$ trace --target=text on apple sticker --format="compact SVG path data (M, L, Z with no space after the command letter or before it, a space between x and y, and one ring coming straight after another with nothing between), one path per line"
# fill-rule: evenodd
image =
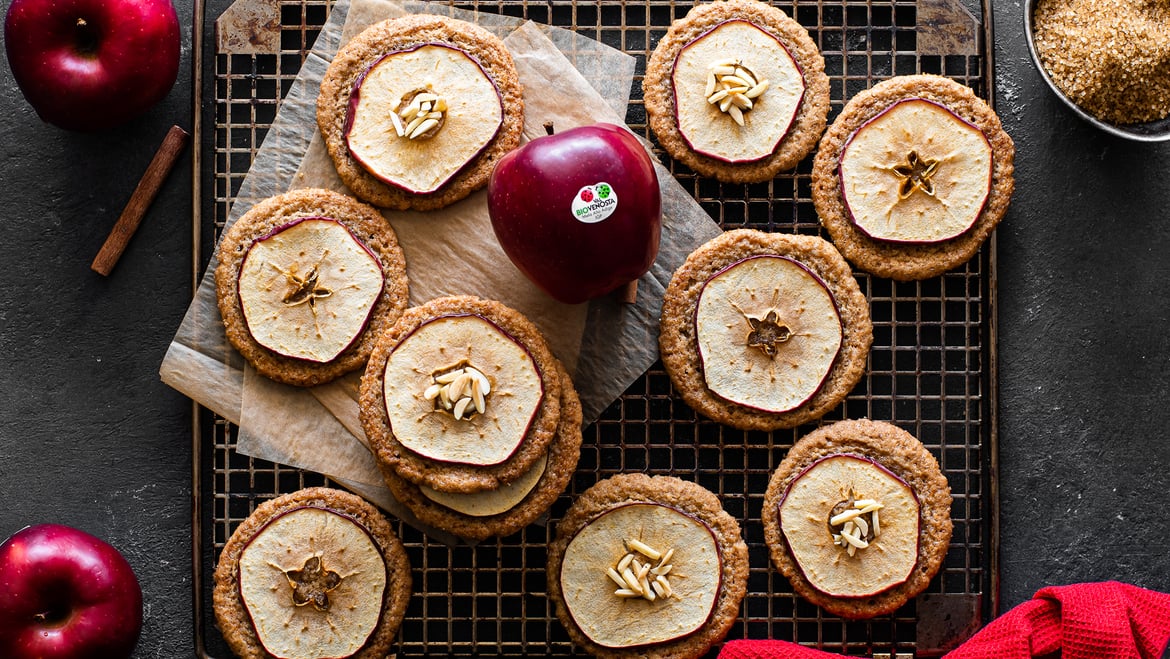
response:
M612 186L604 182L600 182L593 185L582 187L577 193L573 200L571 207L574 217L581 222L590 224L600 222L607 218L616 210L618 203L618 198Z

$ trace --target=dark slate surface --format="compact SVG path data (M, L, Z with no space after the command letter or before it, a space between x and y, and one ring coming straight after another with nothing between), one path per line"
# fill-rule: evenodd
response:
M1000 455L1002 594L1005 607L1018 603L1046 584L1115 579L1170 592L1170 552L1163 546L1170 533L1170 522L1145 512L1170 488L1170 408L1165 397L1170 388L1170 297L1165 294L1170 274L1170 143L1138 144L1108 136L1076 118L1050 92L1032 66L1024 40L1022 11L1019 3L995 2L998 112L1016 143L1017 186L1011 209L998 234L999 263Z
M30 524L53 522L75 526L103 538L123 552L139 576L145 595L145 624L136 657L189 656L192 642L190 535L190 402L160 382L157 369L191 296L190 150L186 151L118 265L108 279L90 270L91 262L172 123L191 129L190 1L180 1L177 8L184 27L180 79L163 103L125 128L96 135L72 134L42 123L20 95L6 57L0 67L0 191L4 237L0 241L0 259L6 284L0 298L0 509L0 538Z
M999 235L1000 425L1003 608L1019 603L1043 585L1112 578L1170 592L1170 516L1160 511L1170 486L1170 405L1164 400L1170 384L1170 257L1170 145L1136 145L1093 131L1052 98L1027 57L1019 3L996 4L997 107L1017 146L1017 191ZM112 276L103 279L88 266L170 124L190 125L190 0L176 3L186 26L180 81L164 103L128 127L100 135L74 135L42 124L20 96L5 58L1 71L0 190L6 231L0 247L5 283L0 309L0 538L33 523L55 522L78 526L121 548L139 574L145 592L146 624L136 657L171 657L188 655L192 644L190 538L190 404L159 381L156 370L190 297L190 162L183 158Z

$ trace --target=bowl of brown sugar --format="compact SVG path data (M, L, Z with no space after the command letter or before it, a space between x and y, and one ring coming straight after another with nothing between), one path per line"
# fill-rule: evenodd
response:
M1102 130L1127 139L1152 142L1170 140L1170 0L1027 0L1025 4L1025 29L1032 58L1049 87L1077 114Z

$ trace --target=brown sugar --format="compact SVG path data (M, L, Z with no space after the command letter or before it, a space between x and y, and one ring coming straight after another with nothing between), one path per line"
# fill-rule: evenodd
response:
M1128 124L1153 121L1170 116L1170 0L1038 0L1034 15L1034 43L1040 59L1053 81L1073 102L1092 115L1111 123Z

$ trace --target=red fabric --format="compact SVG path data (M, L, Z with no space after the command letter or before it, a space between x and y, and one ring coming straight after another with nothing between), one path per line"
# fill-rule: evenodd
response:
M1063 659L1160 659L1170 640L1170 595L1116 582L1105 582L1045 588L1037 592L1033 599L1020 605L993 621L955 650L946 655L945 659L1028 659L1061 651ZM816 650L788 642L771 640L734 640L726 643L719 655L720 659L836 659L841 655Z

